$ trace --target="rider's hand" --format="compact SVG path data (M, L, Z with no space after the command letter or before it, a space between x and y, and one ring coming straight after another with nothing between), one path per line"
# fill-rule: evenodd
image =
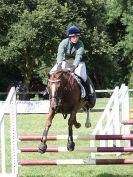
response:
M75 64L74 66L73 64L70 70L73 74L76 68Z
M62 69L61 65L62 67L62 63L61 62L57 64L57 70L61 70Z

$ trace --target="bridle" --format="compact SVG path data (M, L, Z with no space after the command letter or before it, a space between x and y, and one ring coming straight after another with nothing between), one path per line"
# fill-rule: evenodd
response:
M50 99L55 98L57 101L58 99L58 102L59 106L63 96L63 87L61 83L61 85L59 95L60 96L54 95L49 95L49 99L52 100ZM62 83L62 80L61 79L55 80L48 79L49 82L54 83L58 83L58 82Z

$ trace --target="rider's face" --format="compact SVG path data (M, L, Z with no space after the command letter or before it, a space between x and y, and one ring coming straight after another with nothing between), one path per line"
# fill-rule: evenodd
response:
M69 36L70 41L73 43L77 43L79 39L79 35L72 35L74 36Z

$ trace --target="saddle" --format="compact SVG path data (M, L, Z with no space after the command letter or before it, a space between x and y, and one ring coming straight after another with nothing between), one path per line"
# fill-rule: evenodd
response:
M82 78L78 76L74 73L72 73L72 75L79 85L81 89L81 99L86 97L86 90L85 83Z
M87 101L92 104L95 104L96 100L96 96L94 86L90 78L89 77L88 75L87 80L85 83L82 78L73 73L73 77L77 80L78 83L81 88L81 99L85 99Z

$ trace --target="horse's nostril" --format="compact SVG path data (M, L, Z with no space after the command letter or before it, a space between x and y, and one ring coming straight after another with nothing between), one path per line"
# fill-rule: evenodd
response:
M57 107L52 107L52 110L55 110L56 108Z
M50 106L52 110L54 110L58 107L57 106L56 104L51 104L51 106Z

